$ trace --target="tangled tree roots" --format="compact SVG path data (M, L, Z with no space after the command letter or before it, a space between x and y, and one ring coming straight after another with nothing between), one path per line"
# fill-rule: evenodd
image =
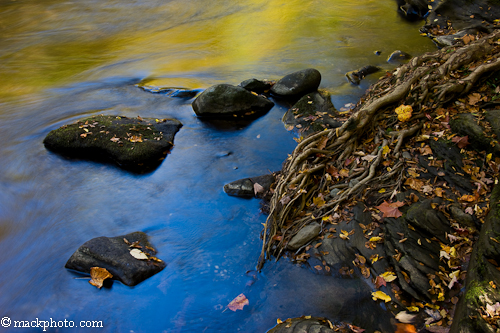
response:
M414 58L407 64L400 67L393 73L389 73L370 88L353 111L351 117L339 128L315 133L302 140L287 160L276 184L263 234L263 246L258 265L259 271L272 254L279 259L289 240L306 225L314 221L320 222L353 199L366 197L382 188L386 190L379 200L387 198L400 189L403 181L404 162L400 151L404 140L417 134L422 127L424 118L436 117L438 109L459 96L468 93L479 80L500 69L499 30L490 35L464 46L452 46ZM410 121L401 124L397 119L393 109L402 104L413 107L413 114ZM390 154L394 164L391 168L381 168L379 163ZM338 181L337 170L343 171L345 176ZM397 131L387 132L384 128L397 127ZM373 151L361 151L371 146ZM365 155L370 158L358 158Z

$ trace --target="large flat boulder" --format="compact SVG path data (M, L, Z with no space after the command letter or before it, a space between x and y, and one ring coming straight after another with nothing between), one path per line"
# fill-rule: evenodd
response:
M225 84L218 84L207 89L196 98L192 104L193 109L197 116L204 117L214 117L255 116L268 111L274 106L274 103L262 96L253 93L241 87Z
M129 286L134 286L164 269L166 265L162 260L155 258L156 250L150 243L146 234L142 232L134 232L129 234L115 237L98 237L90 240L81 245L75 253L70 257L65 266L66 268L89 274L91 267L97 267L104 268L112 274L114 279L118 280ZM138 259L131 254L132 249L138 249L147 255L148 259Z
M97 161L111 162L122 168L133 172L142 173L151 171L158 167L172 148L175 134L183 125L176 119L132 118L121 116L108 116L100 115L82 119L73 124L63 126L50 132L44 140L45 148L69 158L87 159Z

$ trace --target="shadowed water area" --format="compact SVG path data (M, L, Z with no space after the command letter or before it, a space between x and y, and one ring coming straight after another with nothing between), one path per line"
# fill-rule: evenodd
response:
M191 108L192 101L144 91L135 86L142 80L162 86L204 89L216 83L236 84L248 78L277 79L293 71L313 67L322 72L321 88L330 90L335 107L354 102L380 74L371 75L358 87L349 84L343 74L369 64L389 70L395 67L384 62L392 51L400 49L415 56L436 49L432 43L418 34L419 23L411 24L398 17L395 1L277 1L158 1L110 1L0 0L0 276L0 316L18 320L71 320L77 324L82 320L102 320L106 332L264 332L276 324L276 319L307 315L387 327L388 319L379 305L371 300L369 288L360 280L314 274L313 269L293 265L286 259L267 263L261 274L254 271L261 248L259 236L266 218L260 211L259 201L230 197L223 192L223 185L234 180L277 171L296 143L280 121L287 108L279 105L251 123L226 126L198 119ZM156 171L137 176L112 166L92 162L67 160L45 150L42 141L50 131L83 117L100 114L179 119L184 125L175 137L173 150ZM122 235L134 231L145 231L167 266L163 271L132 288L115 281L112 287L99 290L63 266L77 248L92 237ZM250 304L237 313L226 309L227 303L243 292Z

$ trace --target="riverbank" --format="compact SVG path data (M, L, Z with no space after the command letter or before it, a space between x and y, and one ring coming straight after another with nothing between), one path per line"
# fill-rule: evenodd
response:
M472 249L486 220L496 227L496 209L489 204L489 196L497 180L499 159L496 138L499 132L495 100L499 97L498 76L492 74L499 70L497 33L479 39L484 32L463 35L458 44L418 57L379 80L359 102L347 121L339 128L322 131L302 139L283 169L273 190L270 216L267 220L261 264L265 258L286 256L315 270L317 274L357 276L372 287L374 300L388 307L398 321L394 328L400 332L449 332L459 298L462 310L467 307L470 321L466 326L462 321L462 332L476 331L485 322L493 326L496 319L497 278L490 268L474 278L483 287L473 295L469 294L471 277L466 283L467 270L477 271L477 260L468 268ZM290 251L290 245L307 227L317 226L316 236ZM498 260L492 251L486 259L494 271ZM327 329L332 323L322 322ZM458 331L457 325L451 331Z

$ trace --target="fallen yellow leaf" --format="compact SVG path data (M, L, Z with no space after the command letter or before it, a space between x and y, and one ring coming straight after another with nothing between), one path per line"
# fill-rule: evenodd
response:
M385 302L389 302L391 301L391 297L383 292L381 291L375 291L377 292L372 292L372 296L373 300L375 300L379 299L384 301Z

